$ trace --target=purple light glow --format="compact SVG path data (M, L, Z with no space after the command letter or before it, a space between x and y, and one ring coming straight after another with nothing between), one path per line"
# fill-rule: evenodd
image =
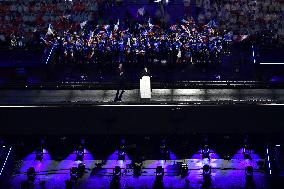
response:
M127 164L130 164L131 162L131 161L128 156L129 155L125 154L125 160L118 160L118 150L114 151L109 157L108 155L107 161L105 167L112 168L116 166L120 166L121 168L125 168Z
M94 160L94 158L90 151L89 151L86 149L84 149L84 154L85 152L84 159L85 160Z
M221 157L216 153L215 152L215 151L211 149L209 149L210 154L209 152L210 159L218 159ZM192 155L191 159L202 159L202 150L200 149L199 151Z
M243 148L242 148L238 150L236 154L233 155L232 159L244 159L243 149L244 150ZM252 159L260 159L260 156L257 154L256 154L254 150L251 150L251 154L250 155Z
M174 154L172 150L170 150L170 159L172 160L176 160L177 158L175 154Z
M35 151L29 154L23 159L25 163L21 166L20 171L22 172L26 172L29 167L34 167L37 173L43 171L48 170L49 166L48 160L52 160L51 156L47 150L45 149L43 149L43 159L41 161L37 160L35 160L36 154L36 152ZM46 161L48 162L45 162Z
M108 156L107 160L117 160L118 158L118 150L114 151L110 156ZM125 155L125 161L129 161L130 160L128 155L126 153Z

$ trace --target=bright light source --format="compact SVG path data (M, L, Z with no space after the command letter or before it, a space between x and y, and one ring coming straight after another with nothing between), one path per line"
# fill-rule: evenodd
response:
M5 160L0 172L0 176L1 176L4 168L6 164L9 157L10 153L12 149L12 148L11 146Z

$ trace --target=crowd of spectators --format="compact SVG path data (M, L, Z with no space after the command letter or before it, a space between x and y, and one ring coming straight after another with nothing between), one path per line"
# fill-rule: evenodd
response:
M82 22L86 20L90 21L98 18L99 10L102 7L104 7L106 2L102 0L39 0L2 0L0 3L0 40L2 43L13 34L17 36L24 36L25 40L28 41L33 40L35 32L44 32L50 23L57 29L64 27L61 23L63 23L59 21L69 16L72 21L71 25Z
M78 27L79 24L87 20L99 22L105 16L111 14L106 10L113 5L113 0L0 0L0 45L12 37L10 35L15 35L27 41L33 41L35 33L40 32L45 32L50 23L57 30L63 29L67 25L62 25L60 21L68 16L72 22L70 27ZM197 22L201 24L206 24L209 20L214 19L219 22L220 29L232 30L235 34L252 34L262 30L271 30L283 37L284 35L284 0L184 0L184 5L188 13L196 14ZM194 12L190 10L197 10Z
M208 20L213 19L213 18L219 21L220 27L223 29L232 30L236 34L253 34L263 30L271 30L276 33L283 37L284 33L284 0L212 0L196 0L196 4L199 23L204 23Z

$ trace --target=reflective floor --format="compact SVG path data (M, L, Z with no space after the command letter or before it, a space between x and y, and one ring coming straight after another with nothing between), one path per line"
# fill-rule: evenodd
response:
M187 103L198 102L202 103L211 102L225 102L234 103L251 102L268 104L273 103L282 103L284 100L284 89L153 89L151 99L148 101L142 101L140 97L140 91L136 89L134 90L126 90L122 96L122 103L144 104L147 103L157 104L165 102L166 103L176 103L189 102ZM53 104L87 103L88 104L120 104L113 102L116 94L116 90L2 90L0 94L0 105L30 105Z

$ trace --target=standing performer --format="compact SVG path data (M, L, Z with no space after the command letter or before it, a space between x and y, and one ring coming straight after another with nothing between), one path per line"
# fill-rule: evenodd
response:
M145 65L144 68L141 73L141 79L143 76L147 76L151 77L151 74L149 70Z
M122 96L125 91L124 90L124 78L125 80L124 76L125 77L124 73L125 75L124 70L122 64L120 63L118 67L116 72L118 81L118 86L116 94L114 101L116 102L117 101L121 101Z

